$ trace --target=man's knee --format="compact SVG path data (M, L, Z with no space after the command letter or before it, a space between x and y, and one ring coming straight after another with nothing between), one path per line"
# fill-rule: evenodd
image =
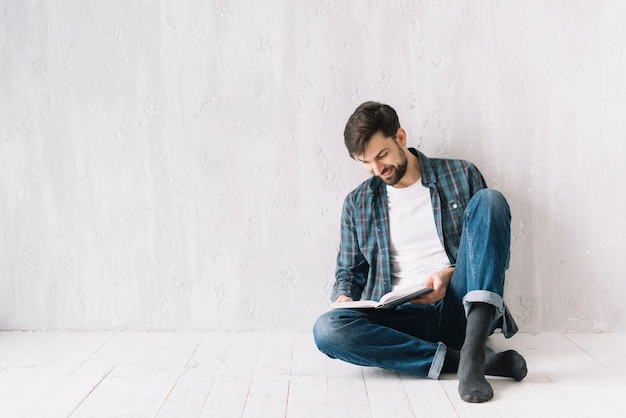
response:
M474 194L472 200L476 199L483 203L491 206L494 205L496 206L501 205L509 206L503 194L499 191L494 189L486 188L481 190Z
M351 320L348 318L340 318L337 314L337 310L324 313L318 318L313 328L313 335L315 343L321 352L329 356L334 358L333 352L349 343L350 337L349 333L341 331L346 329L345 324Z
M329 354L330 348L333 344L334 336L332 322L328 312L319 317L314 325L313 330L313 335L315 343L319 350L325 354Z
M469 213L477 208L482 211L485 210L495 214L500 214L510 218L510 208L506 199L502 193L494 189L490 189L486 188L479 191L473 195L468 206Z

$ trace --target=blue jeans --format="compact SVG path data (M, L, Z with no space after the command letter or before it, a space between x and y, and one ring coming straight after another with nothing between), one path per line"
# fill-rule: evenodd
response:
M492 330L500 327L507 338L517 332L517 326L504 305L503 296L505 272L508 267L510 252L510 210L505 198L500 192L490 189L483 189L474 195L465 210L463 229L454 273L444 299L432 305L422 305L406 304L393 311L370 309L335 309L322 314L314 325L313 334L319 350L330 357L358 365L379 367L407 374L438 379L448 348L461 349L465 336L466 314L473 302L489 303L496 307Z

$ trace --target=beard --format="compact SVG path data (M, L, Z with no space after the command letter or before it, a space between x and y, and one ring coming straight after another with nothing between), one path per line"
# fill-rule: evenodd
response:
M399 182L403 178L407 171L408 165L408 160L403 151L402 153L403 161L396 165L394 165L386 169L380 174L384 174L388 170L394 170L393 176L386 178L379 176L387 185L393 186Z

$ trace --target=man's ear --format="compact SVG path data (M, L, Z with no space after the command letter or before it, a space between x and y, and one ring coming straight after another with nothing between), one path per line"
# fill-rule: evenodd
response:
M399 145L403 147L406 147L407 142L406 131L402 128L398 128L397 132L396 133L396 140Z

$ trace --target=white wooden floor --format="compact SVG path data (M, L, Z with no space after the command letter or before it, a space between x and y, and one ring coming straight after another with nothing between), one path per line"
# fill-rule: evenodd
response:
M486 404L466 404L458 398L455 376L445 376L439 381L426 380L371 368L363 368L328 359L317 351L309 333L280 332L214 333L149 333L127 332L114 333L0 332L0 417L381 417L626 417L626 334L518 335L508 342L499 335L490 338L490 345L497 350L513 347L526 357L530 369L527 378L521 382L495 378L490 380L496 392L494 399Z

